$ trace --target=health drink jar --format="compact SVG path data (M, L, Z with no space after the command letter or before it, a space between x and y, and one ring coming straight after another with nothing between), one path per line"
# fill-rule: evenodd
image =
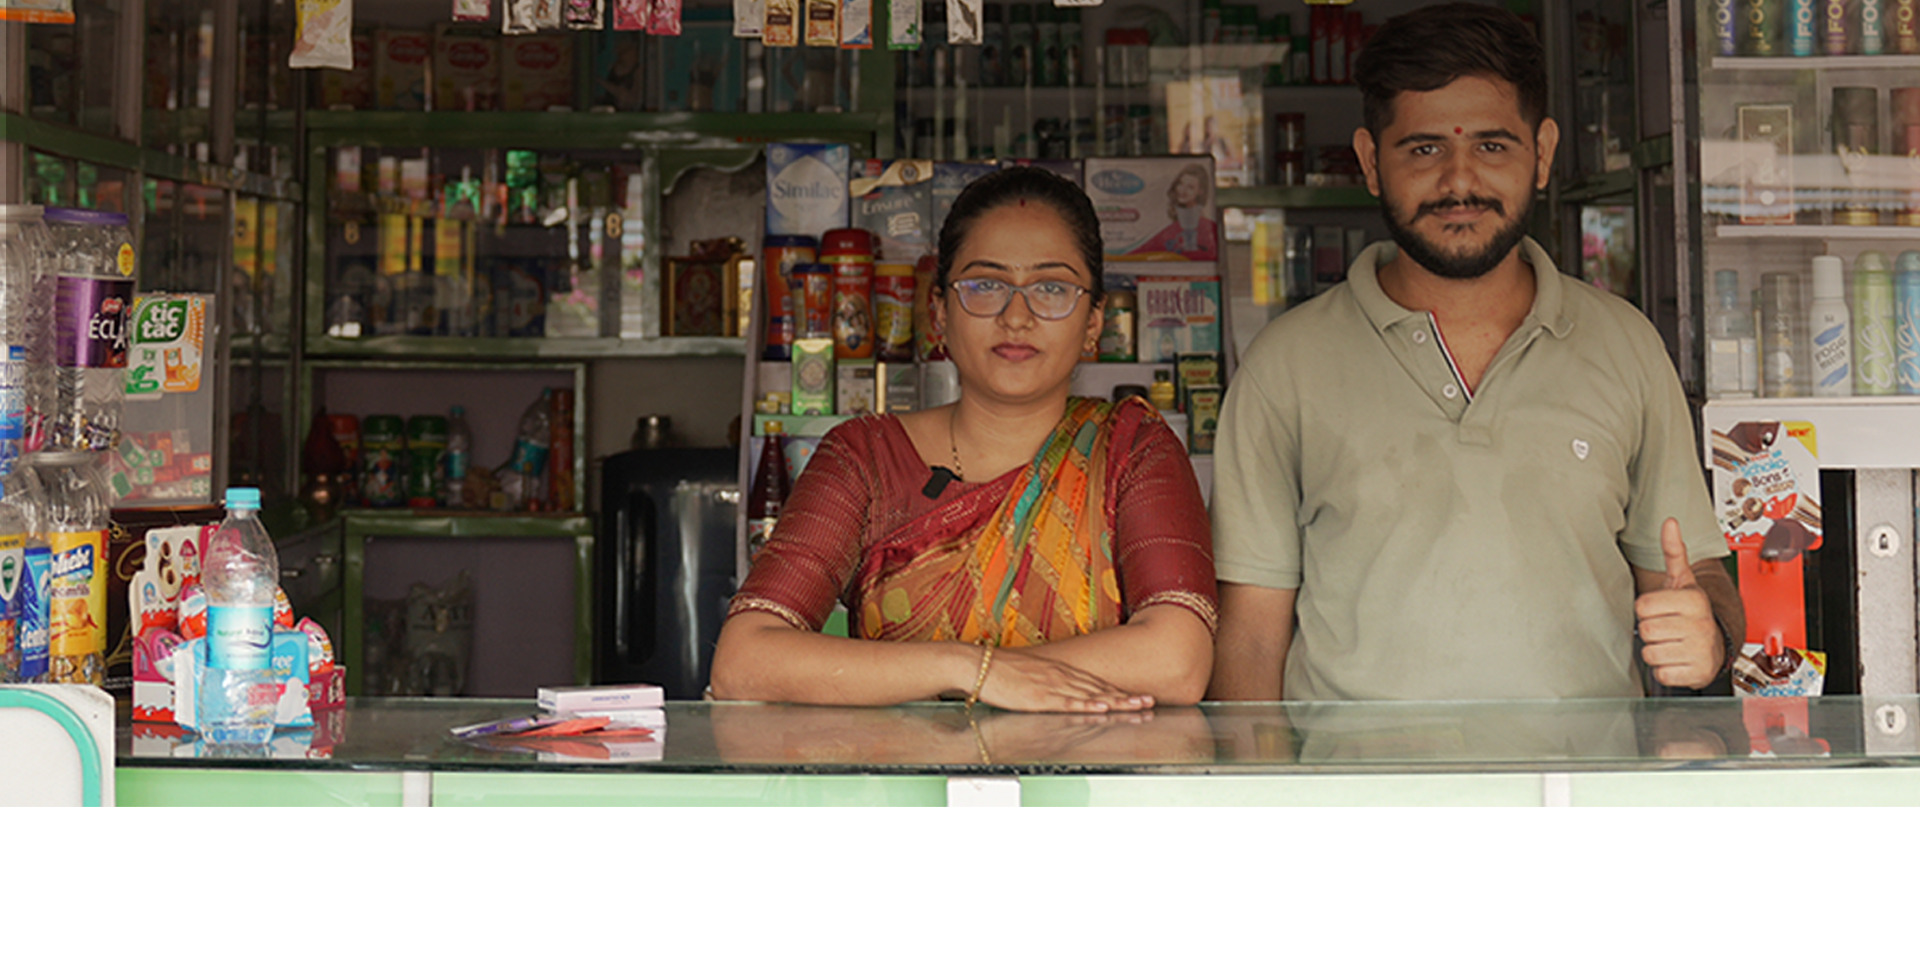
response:
M397 507L405 504L404 468L405 452L405 422L396 415L369 415L363 420L361 433L362 451L361 493L364 504L371 507Z
M873 357L874 321L872 307L872 290L875 273L871 234L860 228L842 228L828 231L822 238L821 262L832 270L831 319L836 359L864 359Z
M55 373L45 444L47 450L109 450L119 430L129 338L127 328L135 298L135 255L126 215L104 211L49 208L43 213L50 231L54 279Z
M100 685L105 679L108 567L107 549L110 499L98 455L87 451L42 451L31 460L39 480L45 504L44 521L51 559L46 588L50 620L48 630L49 682Z
M873 295L875 322L875 357L884 362L909 362L914 359L915 337L913 310L916 290L914 265L909 263L880 263L876 267Z
M802 306L793 277L793 268L801 263L811 264L817 260L817 243L813 238L799 235L776 235L767 237L763 245L763 260L765 264L767 326L762 360L788 360Z
M448 418L435 415L418 415L408 419L406 450L407 465L405 483L408 507L418 509L432 509L437 505L444 483L449 431Z
M833 280L831 268L824 264L804 263L796 265L793 271L794 285L800 308L796 340L832 339L832 302Z

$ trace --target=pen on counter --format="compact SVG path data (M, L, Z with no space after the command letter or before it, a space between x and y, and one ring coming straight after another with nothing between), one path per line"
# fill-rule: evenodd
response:
M501 734L519 733L555 725L569 718L557 715L531 715L452 728L450 732L455 738L470 739Z

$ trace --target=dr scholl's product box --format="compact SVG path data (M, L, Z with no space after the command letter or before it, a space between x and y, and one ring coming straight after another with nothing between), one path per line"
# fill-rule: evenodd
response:
M1219 256L1219 228L1212 157L1206 155L1085 160L1085 189L1099 217L1106 259L1119 262L1162 261L1216 261Z
M767 234L820 236L829 230L847 227L849 220L848 181L850 150L845 144L779 144L770 144L767 149Z

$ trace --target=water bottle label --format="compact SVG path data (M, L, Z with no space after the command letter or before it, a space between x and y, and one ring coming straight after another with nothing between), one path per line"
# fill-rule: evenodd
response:
M271 604L254 606L211 605L208 611L208 647L210 667L232 670L268 669L272 628L273 608Z
M50 636L48 595L51 579L52 551L44 545L33 545L23 551L25 571L20 584L18 602L20 613L18 624L18 639L21 651L20 680L29 682L48 673L49 640Z
M20 446L25 434L27 365L25 346L11 345L0 359L0 473L6 472L21 453Z
M134 282L128 279L59 276L56 285L54 303L57 340L55 361L59 366L71 368L125 368L128 354L128 324L134 304Z
M100 683L104 678L104 663L106 651L107 534L105 530L50 532L51 561L48 594L49 622L49 669L53 682Z

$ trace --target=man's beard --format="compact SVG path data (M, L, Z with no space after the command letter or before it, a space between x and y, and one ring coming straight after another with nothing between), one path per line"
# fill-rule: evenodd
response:
M1532 192L1527 192L1525 204L1518 216L1504 226L1479 250L1456 254L1435 247L1414 231L1412 224L1423 216L1461 206L1481 206L1498 215L1504 215L1504 204L1495 198L1475 195L1432 202L1419 207L1409 221L1403 223L1398 219L1392 199L1382 183L1380 199L1383 214L1390 236L1399 249L1428 272L1447 279L1473 279L1483 276L1499 265L1527 234L1527 227L1534 201Z

